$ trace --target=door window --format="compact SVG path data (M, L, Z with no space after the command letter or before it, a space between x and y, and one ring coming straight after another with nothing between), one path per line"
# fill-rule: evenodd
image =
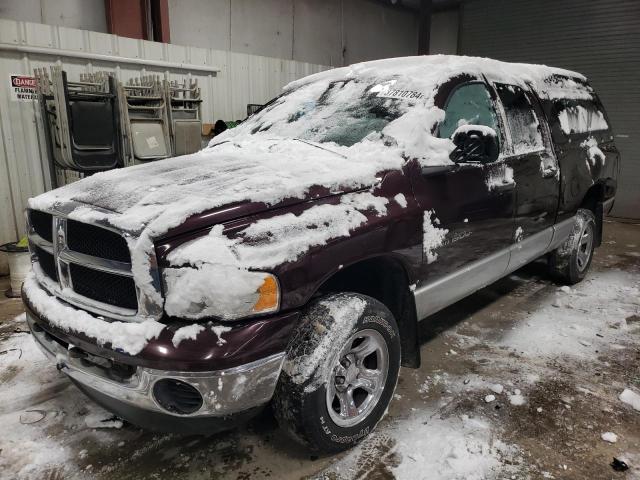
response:
M512 85L496 84L496 90L504 108L506 121L511 137L513 153L517 155L536 151L545 150L545 145L543 140L542 129L540 123L529 98L523 89Z
M450 138L457 128L463 125L481 125L489 127L495 130L499 138L500 136L496 113L489 92L483 83L469 83L461 86L455 89L449 98L445 110L445 118L439 127L439 138Z

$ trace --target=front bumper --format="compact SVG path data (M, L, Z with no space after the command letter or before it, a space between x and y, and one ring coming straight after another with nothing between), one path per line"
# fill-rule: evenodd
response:
M136 367L134 373L128 378L119 380L110 375L108 369L77 354L77 349L57 338L40 325L32 312L27 311L27 322L37 344L47 357L56 363L59 369L71 378L83 391L103 405L133 423L161 430L193 432L199 421L215 417L227 424L231 415L242 414L257 410L271 399L277 382L285 353L279 353L235 368L205 372L162 371L143 367ZM202 396L202 406L196 412L184 415L168 411L155 399L153 386L162 379L172 379L179 380L194 387ZM211 427L201 424L206 433L211 433Z

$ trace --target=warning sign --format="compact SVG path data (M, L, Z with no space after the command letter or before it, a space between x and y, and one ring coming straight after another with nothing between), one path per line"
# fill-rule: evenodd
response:
M26 101L30 102L37 99L36 88L36 78L31 76L11 74L10 77L10 94L11 100L15 102Z

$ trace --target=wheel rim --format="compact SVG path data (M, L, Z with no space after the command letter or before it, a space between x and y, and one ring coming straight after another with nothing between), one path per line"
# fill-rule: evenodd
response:
M581 235L578 246L577 255L577 266L580 272L585 270L589 262L592 253L593 237L593 226L591 223L587 223Z
M389 366L389 355L386 343L382 335L378 331L371 329L366 329L355 333L350 337L340 352L334 357L331 372L327 384L326 404L329 414L334 423L343 427L351 427L361 422L368 416L378 403L383 393L386 382Z

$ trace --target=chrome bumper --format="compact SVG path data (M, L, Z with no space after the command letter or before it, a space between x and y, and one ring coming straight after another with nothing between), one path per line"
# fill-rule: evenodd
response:
M139 367L129 379L121 382L108 377L104 370L87 362L69 355L69 350L38 326L34 317L27 312L27 322L37 344L46 356L56 363L61 371L77 382L125 404L153 412L180 417L220 417L238 413L266 404L273 395L284 358L284 353L279 353L232 369L204 372L187 372L165 371ZM153 386L159 380L168 378L180 380L191 385L199 391L203 399L202 407L196 412L186 415L177 414L162 408L153 395Z

